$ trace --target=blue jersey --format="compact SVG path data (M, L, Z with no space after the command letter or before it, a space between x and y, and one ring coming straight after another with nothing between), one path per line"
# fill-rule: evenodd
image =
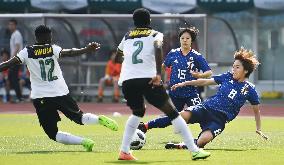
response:
M206 61L201 54L196 51L193 48L185 57L182 53L180 48L176 48L178 49L172 49L168 54L165 59L164 64L167 67L171 67L170 86L172 86L175 84L183 82L193 80L197 80L191 75L190 71L204 72L210 70L211 70ZM197 88L193 86L187 86L185 87L177 88L177 89L173 91L171 89L169 94L174 97L182 98L187 97L196 97L197 93Z
M247 99L252 105L256 105L260 104L258 95L255 89L254 85L249 82L245 81L243 82L239 82L233 79L233 77L232 73L228 72L223 74L219 75L213 77L216 83L220 85L218 92L213 96L209 98L202 103L205 108L209 110L222 112L223 113L227 116L227 120L230 121L232 120L237 116L241 108L245 103Z

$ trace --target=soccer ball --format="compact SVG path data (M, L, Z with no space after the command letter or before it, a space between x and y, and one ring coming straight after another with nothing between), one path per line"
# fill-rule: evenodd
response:
M131 139L130 149L134 150L138 150L142 148L145 145L146 141L146 136L141 130L137 129L136 128L135 134L133 136L132 141Z

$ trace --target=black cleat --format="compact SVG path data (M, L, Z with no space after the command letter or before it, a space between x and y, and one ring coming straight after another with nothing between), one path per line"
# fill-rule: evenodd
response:
M174 143L170 142L166 144L165 147L167 149L187 149L187 146L183 143Z

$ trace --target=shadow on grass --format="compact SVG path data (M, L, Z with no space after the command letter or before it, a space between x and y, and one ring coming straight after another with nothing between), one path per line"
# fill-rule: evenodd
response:
M255 150L259 150L254 148L255 149L239 149L225 148L211 148L209 149L205 149L208 151L242 151Z
M165 163L169 163L169 161L139 161L141 160L133 161L128 161L119 160L115 161L107 161L104 163L113 164L151 164L162 163L160 164ZM175 159L174 163L178 163L177 162L180 164L187 164L188 162L188 160L186 160L176 161Z
M61 151L57 150L59 151L30 151L16 152L12 152L10 153L17 154L50 154L55 153L53 154L60 153L103 153L100 151L101 152L96 152L92 151L94 152L79 151L75 150L77 151L73 151L67 150ZM107 153L109 152L104 152Z

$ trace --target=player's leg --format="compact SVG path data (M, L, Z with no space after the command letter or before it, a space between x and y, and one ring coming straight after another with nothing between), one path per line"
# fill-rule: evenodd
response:
M77 136L71 134L66 132L58 131L57 122L61 120L59 114L58 114L56 105L52 102L52 98L43 98L41 99L34 99L33 102L40 124L45 132L48 136L51 139L55 141L64 144L81 145L85 146L84 147L87 151L91 151L94 144L94 142L93 141L89 139L85 139L81 137Z
M104 91L104 87L106 79L107 78L103 77L99 80L98 91L98 95L97 102L102 102L103 100Z
M68 94L68 95L57 97L58 99L59 100L55 103L58 105L58 109L68 118L78 124L83 125L90 125L99 124L104 126L112 130L117 131L118 129L118 124L113 120L103 115L100 115L98 116L94 114L90 113L83 113L80 109L75 100Z
M214 112L208 111L207 112L204 116L204 121L202 122L200 122L200 124L202 131L199 135L198 139L197 140L197 144L198 146L203 148L206 144L210 142L217 136L221 134L225 127L226 119L224 115L218 112Z
M192 153L192 158L193 160L198 159L202 159L206 158L210 156L210 153L205 151L201 150L195 145L193 137L184 120L175 109L171 102L170 101L165 89L162 86L153 88L150 85L145 92L144 90L145 97L149 103L156 107L165 113L169 118L170 119L175 130L175 132L179 133L182 137L184 141L184 142L188 148Z
M118 84L118 78L117 77L113 77L113 86L114 94L113 101L115 102L119 102L120 92L120 90Z
M142 117L144 116L145 112L144 99L142 93L144 84L148 82L143 79L131 79L133 80L128 80L123 82L122 89L124 96L127 101L127 106L129 106L132 111L132 115L130 115L125 125L125 128L123 136L121 148L120 149L119 160L136 160L136 158L131 155L130 150L130 146L131 140L135 132Z
M197 146L203 149L205 145L210 142L224 130L225 126L225 119L223 115L217 112L213 113L212 112L205 109L201 106L196 105L198 106L193 106L186 109L180 113L187 122L192 124L195 123L199 123L201 127L202 131L199 135L197 140L196 141ZM169 143L165 146L169 149L173 148L177 148L182 149L187 147L180 144Z
M151 120L148 122L144 124L145 123L140 123L138 127L138 129L139 129L145 133L147 132L147 130L154 128L164 128L170 125L171 125L171 120L167 117L169 116L164 116L166 117L162 117ZM186 104L188 105L186 106L190 106L201 103L199 102L200 98L198 96L193 98L177 98L172 96L171 98L172 102L179 112L181 112ZM182 113L181 116L186 120L184 121L188 121L190 113L189 111L185 111L183 115Z
M149 129L158 128L164 128L172 124L170 118L167 116L163 116L165 117L161 117L148 121L150 122L145 123L141 122L138 127L142 132L146 133ZM189 111L181 111L180 114L184 120L185 120L187 124L191 116L191 112Z
M196 145L202 148L204 148L204 146L208 143L213 140L214 137L211 131L212 130L206 130L202 132L198 138L196 143L198 144Z
M143 123L139 124L139 125L138 129L142 130L145 134L148 129L157 128L164 128L170 125L171 125L171 120L167 117L169 116L164 116L166 117L162 117L151 120L145 124ZM182 111L183 108L185 104L186 103L184 98L177 98L172 96L171 98L172 102L176 108L179 112Z

